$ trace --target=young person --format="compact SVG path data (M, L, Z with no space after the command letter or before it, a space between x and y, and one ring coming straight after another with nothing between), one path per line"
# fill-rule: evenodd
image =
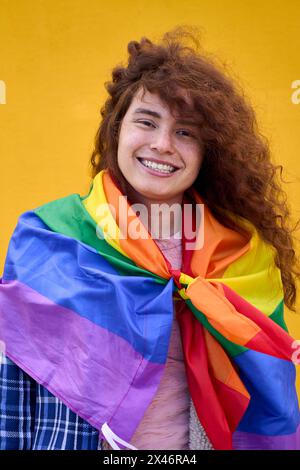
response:
M11 240L0 287L0 339L5 347L1 369L0 420L0 449L6 449L300 449L299 407L295 387L294 340L288 334L283 316L283 306L293 308L296 297L295 279L298 274L288 211L267 144L258 132L254 112L229 77L195 47L185 46L178 31L165 35L161 43L155 44L146 38L128 43L129 60L127 66L118 66L113 70L91 161L93 181L88 196L70 195L22 214Z

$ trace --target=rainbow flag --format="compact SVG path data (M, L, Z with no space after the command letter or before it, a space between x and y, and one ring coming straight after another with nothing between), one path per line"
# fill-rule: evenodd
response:
M145 237L139 241L123 236L120 229L125 215L118 207L118 200L122 195L105 170L95 177L88 196L72 194L22 214L10 242L0 287L0 339L6 344L6 354L26 372L102 433L108 428L130 449L130 440L157 390L166 362L173 318L174 298L179 306L178 320L181 331L188 386L199 418L215 449L300 449L300 413L295 386L294 341L287 331L283 316L283 294L280 273L274 262L274 249L261 240L254 227L245 220L236 218L244 231L243 235L221 225L205 206L204 215L204 246L189 253L183 240L183 271L174 271L127 202L127 217L137 225ZM197 202L203 201L193 188L188 195Z

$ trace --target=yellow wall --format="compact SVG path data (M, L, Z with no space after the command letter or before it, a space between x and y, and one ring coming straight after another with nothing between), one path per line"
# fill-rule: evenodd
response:
M300 29L299 0L213 0L163 0L123 0L106 2L99 0L0 0L0 116L1 198L0 267L2 272L5 254L10 236L20 214L50 200L75 192L85 194L89 188L88 161L98 123L100 105L105 95L103 84L109 77L111 68L118 62L125 59L127 42L145 35L155 39L164 31L183 23L201 26L203 34L203 47L227 62L232 72L239 80L255 107L262 130L270 139L274 159L286 167L286 178L291 182L286 188L288 192L294 217L300 217L300 172L298 144L300 121L300 92L291 85L300 87ZM300 339L300 317L286 313L288 324L295 338Z

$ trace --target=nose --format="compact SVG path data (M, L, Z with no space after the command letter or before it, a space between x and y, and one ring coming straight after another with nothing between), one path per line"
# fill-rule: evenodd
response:
M169 131L167 130L157 130L157 132L153 136L153 140L151 144L150 145L151 150L157 150L160 154L167 153L172 153L174 152L174 148L172 138Z

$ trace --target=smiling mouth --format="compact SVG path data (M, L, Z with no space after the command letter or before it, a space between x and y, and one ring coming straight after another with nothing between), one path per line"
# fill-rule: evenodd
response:
M179 168L173 166L168 164L164 164L155 162L151 160L144 159L139 157L137 157L137 158L142 165L148 168L164 174L169 174L173 173L179 169Z

